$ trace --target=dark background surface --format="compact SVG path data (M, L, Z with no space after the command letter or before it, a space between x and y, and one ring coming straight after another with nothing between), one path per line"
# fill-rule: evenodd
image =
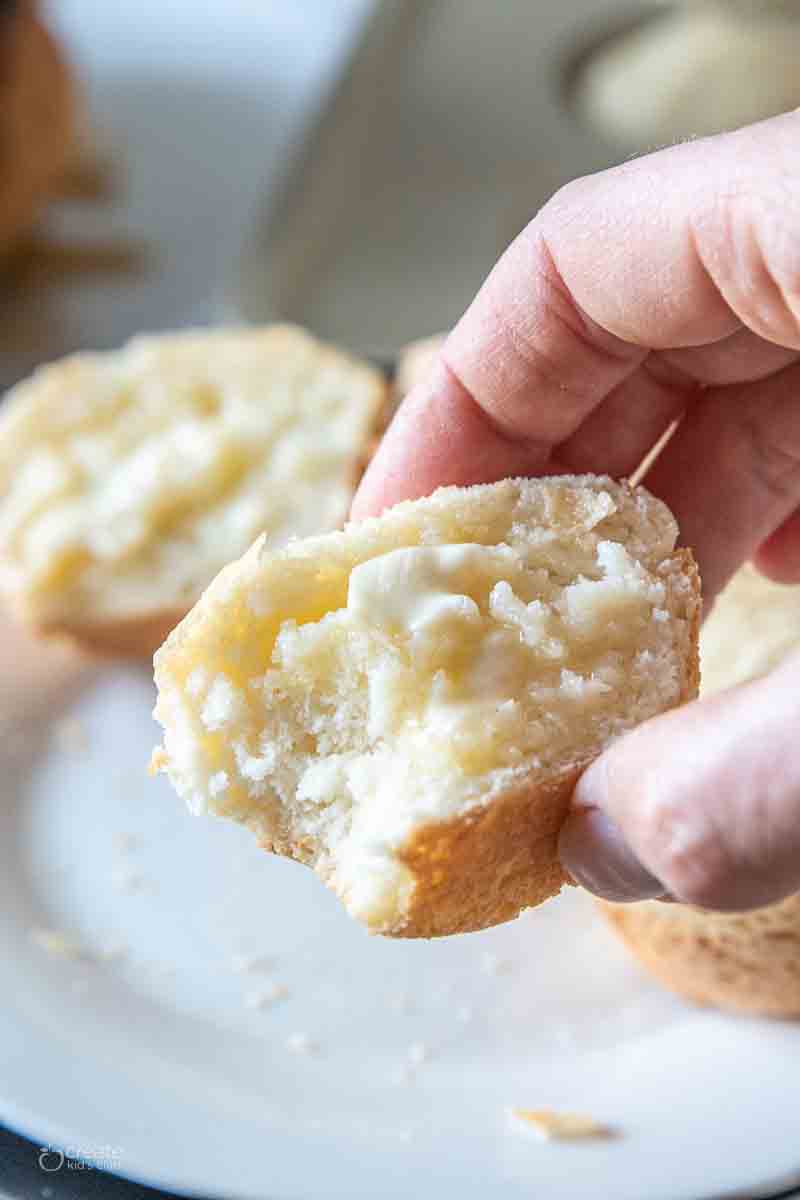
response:
M71 1169L67 1164L57 1171L43 1171L38 1164L40 1146L0 1127L0 1200L180 1200L175 1194L151 1189L141 1185L128 1182L100 1171ZM770 1193L761 1193L752 1200L800 1200L800 1189ZM743 1193L734 1200L747 1200L747 1196Z
M29 1141L0 1127L0 1200L173 1200L175 1194L155 1190L138 1184L130 1183L101 1171L70 1168L67 1161L59 1170L45 1171L39 1167L40 1144Z

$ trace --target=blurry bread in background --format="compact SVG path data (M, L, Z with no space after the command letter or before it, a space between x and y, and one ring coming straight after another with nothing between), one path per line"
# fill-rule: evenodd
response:
M273 550L261 541L223 571L156 655L157 717L165 728L164 747L154 758L192 810L227 817L250 827L266 848L310 865L372 932L407 937L431 937L479 929L510 919L558 892L567 880L557 858L557 838L578 774L620 732L696 695L699 580L690 552L675 549L677 527L669 510L652 495L600 476L508 480L469 488L449 487L337 532Z
M631 905L602 905L608 920L641 963L667 987L695 1003L758 1015L800 1019L800 896L796 895L777 905L742 914L712 913L689 907L649 901Z
M713 913L686 906L652 901L627 905L601 904L607 918L640 961L667 986L695 1002L751 1013L800 1018L800 895L776 905L745 914ZM718 600L701 632L701 694L709 694L765 673L800 644L800 586L775 585L747 564L736 574Z
M43 206L58 190L61 181L73 163L75 151L76 97L69 67L58 44L39 18L36 5L29 0L18 0L0 7L0 256L11 247L17 238L29 230Z
M224 565L242 554L262 531L275 548L293 537L333 530L344 521L376 427L382 421L386 387L381 373L291 326L274 326L260 329L200 330L135 339L117 352L76 355L42 368L10 391L0 413L0 592L13 612L41 633L68 634L92 649L150 655Z
M394 393L395 399L398 403L431 368L446 339L447 334L441 333L416 340L402 348L398 357L394 380Z
M626 149L643 150L682 139L730 130L791 109L800 103L800 13L795 6L753 3L746 12L742 5L706 3L672 8L637 23L633 29L603 43L587 59L576 80L574 98L582 119L610 142Z

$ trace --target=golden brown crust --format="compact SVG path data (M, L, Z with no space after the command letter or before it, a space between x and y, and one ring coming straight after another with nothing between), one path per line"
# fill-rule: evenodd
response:
M487 805L446 821L431 823L416 830L410 841L397 855L415 879L410 907L401 923L375 930L383 935L407 938L430 938L480 930L516 918L522 910L554 897L565 884L572 884L557 859L557 840L576 781L588 762L568 769L543 784L519 786L500 793ZM261 848L311 866L316 851L311 839L289 841L260 841ZM336 886L324 870L318 871L324 882Z
M411 871L416 881L407 917L402 927L384 931L398 937L434 937L483 929L515 918L522 910L539 904L557 894L570 881L557 858L557 839L578 777L586 763L534 787L518 787L500 794L485 808L419 829L398 857Z
M151 658L168 635L183 618L188 610L182 608L83 623L66 619L49 623L38 622L32 627L39 636L63 638L74 643L82 649L96 655L137 658Z
M702 583L698 566L690 549L680 547L673 556L680 561L683 575L689 582L691 597L688 608L690 652L685 665L686 674L682 694L677 706L697 698L699 694L701 681L701 670L699 644L703 608L702 603Z
M800 896L794 896L781 904L746 914L718 914L676 905L643 904L625 905L599 904L604 915L638 960L664 985L694 1003L755 1015L800 1019Z
M0 95L0 251L6 247L32 224L42 203L54 194L72 156L75 121L75 98L71 74L56 42L38 18L32 4L21 4L6 35L10 42L9 52L4 56Z

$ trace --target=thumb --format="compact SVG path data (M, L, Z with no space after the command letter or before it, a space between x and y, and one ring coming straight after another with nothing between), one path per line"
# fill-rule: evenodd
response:
M577 785L571 813L561 832L559 848L563 865L576 881L598 896L619 902L669 895L681 901L723 911L742 911L776 902L800 888L800 655L793 655L772 674L708 699L697 701L648 722L621 738L587 769Z

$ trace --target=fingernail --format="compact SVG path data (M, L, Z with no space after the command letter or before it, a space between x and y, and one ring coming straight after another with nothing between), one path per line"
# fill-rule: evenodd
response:
M602 810L581 808L574 811L568 818L562 829L559 840L559 853L562 864L576 882L598 897L618 902L660 898L667 894L663 884L646 870L631 851L619 829Z

